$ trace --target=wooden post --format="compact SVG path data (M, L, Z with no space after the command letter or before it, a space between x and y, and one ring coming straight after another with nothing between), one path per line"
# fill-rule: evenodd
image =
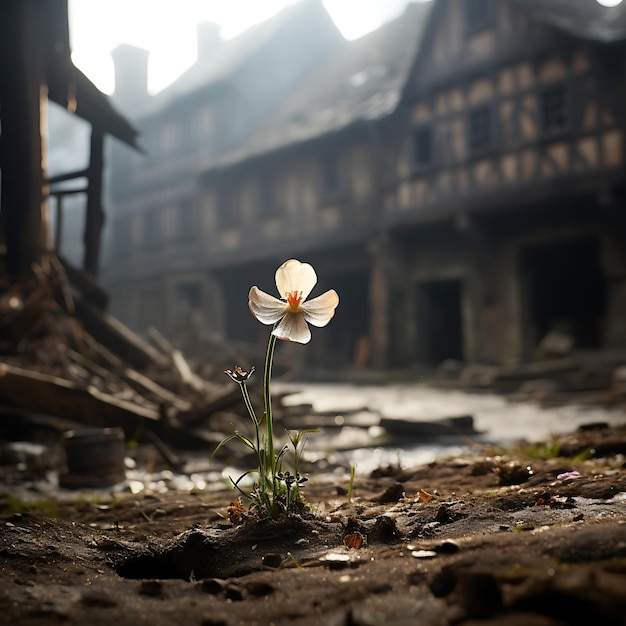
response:
M102 206L103 145L103 131L95 126L92 128L91 139L90 160L88 170L88 180L86 222L84 234L84 243L85 247L83 268L94 276L98 275L101 232L104 224L104 212Z
M29 270L32 264L40 260L47 242L47 204L43 195L41 116L42 101L47 101L42 43L39 35L40 17L37 4L31 0L1 0L0 7L0 90L2 129L0 144L0 167L2 171L2 185L0 201L2 216L3 236L7 251L7 270L13 280Z
M371 350L371 365L377 369L382 369L388 365L389 341L389 308L390 288L385 257L386 247L384 241L376 241L371 244L369 248L371 263L371 268L369 290L370 327L369 331Z
M60 256L61 252L62 237L63 219L63 208L64 194L60 193L56 195L57 206L56 217L56 223L55 240L55 253Z

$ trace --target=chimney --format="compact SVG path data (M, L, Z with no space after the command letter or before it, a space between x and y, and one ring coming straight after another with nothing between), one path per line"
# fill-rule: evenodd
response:
M219 47L221 45L220 26L212 22L206 21L197 23L197 62L205 61L211 58L214 53Z
M122 111L132 117L144 107L148 99L147 83L149 51L126 44L121 44L110 52L114 62L115 78L115 87L113 95L114 101Z

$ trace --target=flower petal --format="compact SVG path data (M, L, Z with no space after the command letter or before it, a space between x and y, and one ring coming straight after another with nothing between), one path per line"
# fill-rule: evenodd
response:
M304 319L309 323L315 326L320 327L326 326L334 316L335 310L339 303L339 297L335 290L330 290L313 299L302 304L302 311Z
M259 322L268 325L278 322L285 314L286 308L286 303L268 294L254 286L250 289L249 296L249 309Z
M296 291L302 292L302 300L306 299L317 282L317 276L312 266L293 259L285 262L277 270L275 275L276 285L281 297L286 298L286 294Z
M309 342L311 338L311 334L307 324L304 319L302 313L294 313L288 312L277 327L272 332L277 338L298 343L305 344Z

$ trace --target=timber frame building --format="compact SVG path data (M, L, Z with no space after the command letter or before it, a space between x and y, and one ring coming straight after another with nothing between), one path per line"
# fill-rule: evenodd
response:
M357 41L335 43L317 67L312 67L239 143L218 155L195 179L193 240L168 252L176 262L163 262L163 250L119 249L107 270L108 285L124 307L124 320L141 328L141 288L149 288L163 318L155 321L166 332L179 323L182 295L204 312L209 328L233 338L255 339L260 329L246 309L246 293L252 284L273 293L273 273L281 262L291 257L312 263L318 272L320 290L335 288L342 299L331 326L315 334L306 356L320 366L365 365L378 368L435 365L448 358L469 362L516 363L532 357L538 342L551 330L565 331L580 349L626 349L626 203L624 137L626 126L626 7L605 8L585 0L436 0L409 5L404 15Z

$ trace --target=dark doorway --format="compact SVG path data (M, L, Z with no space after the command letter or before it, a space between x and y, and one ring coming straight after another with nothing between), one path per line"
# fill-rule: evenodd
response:
M605 310L606 288L600 264L600 251L597 238L581 238L573 240L528 248L522 251L521 259L525 290L525 330L527 351L532 351L547 333L553 330L570 334L577 348L592 349L601 347L601 325Z
M462 301L463 284L461 280L446 280L423 283L417 285L418 352L419 362L435 366L448 359L463 360L464 356L463 345Z

